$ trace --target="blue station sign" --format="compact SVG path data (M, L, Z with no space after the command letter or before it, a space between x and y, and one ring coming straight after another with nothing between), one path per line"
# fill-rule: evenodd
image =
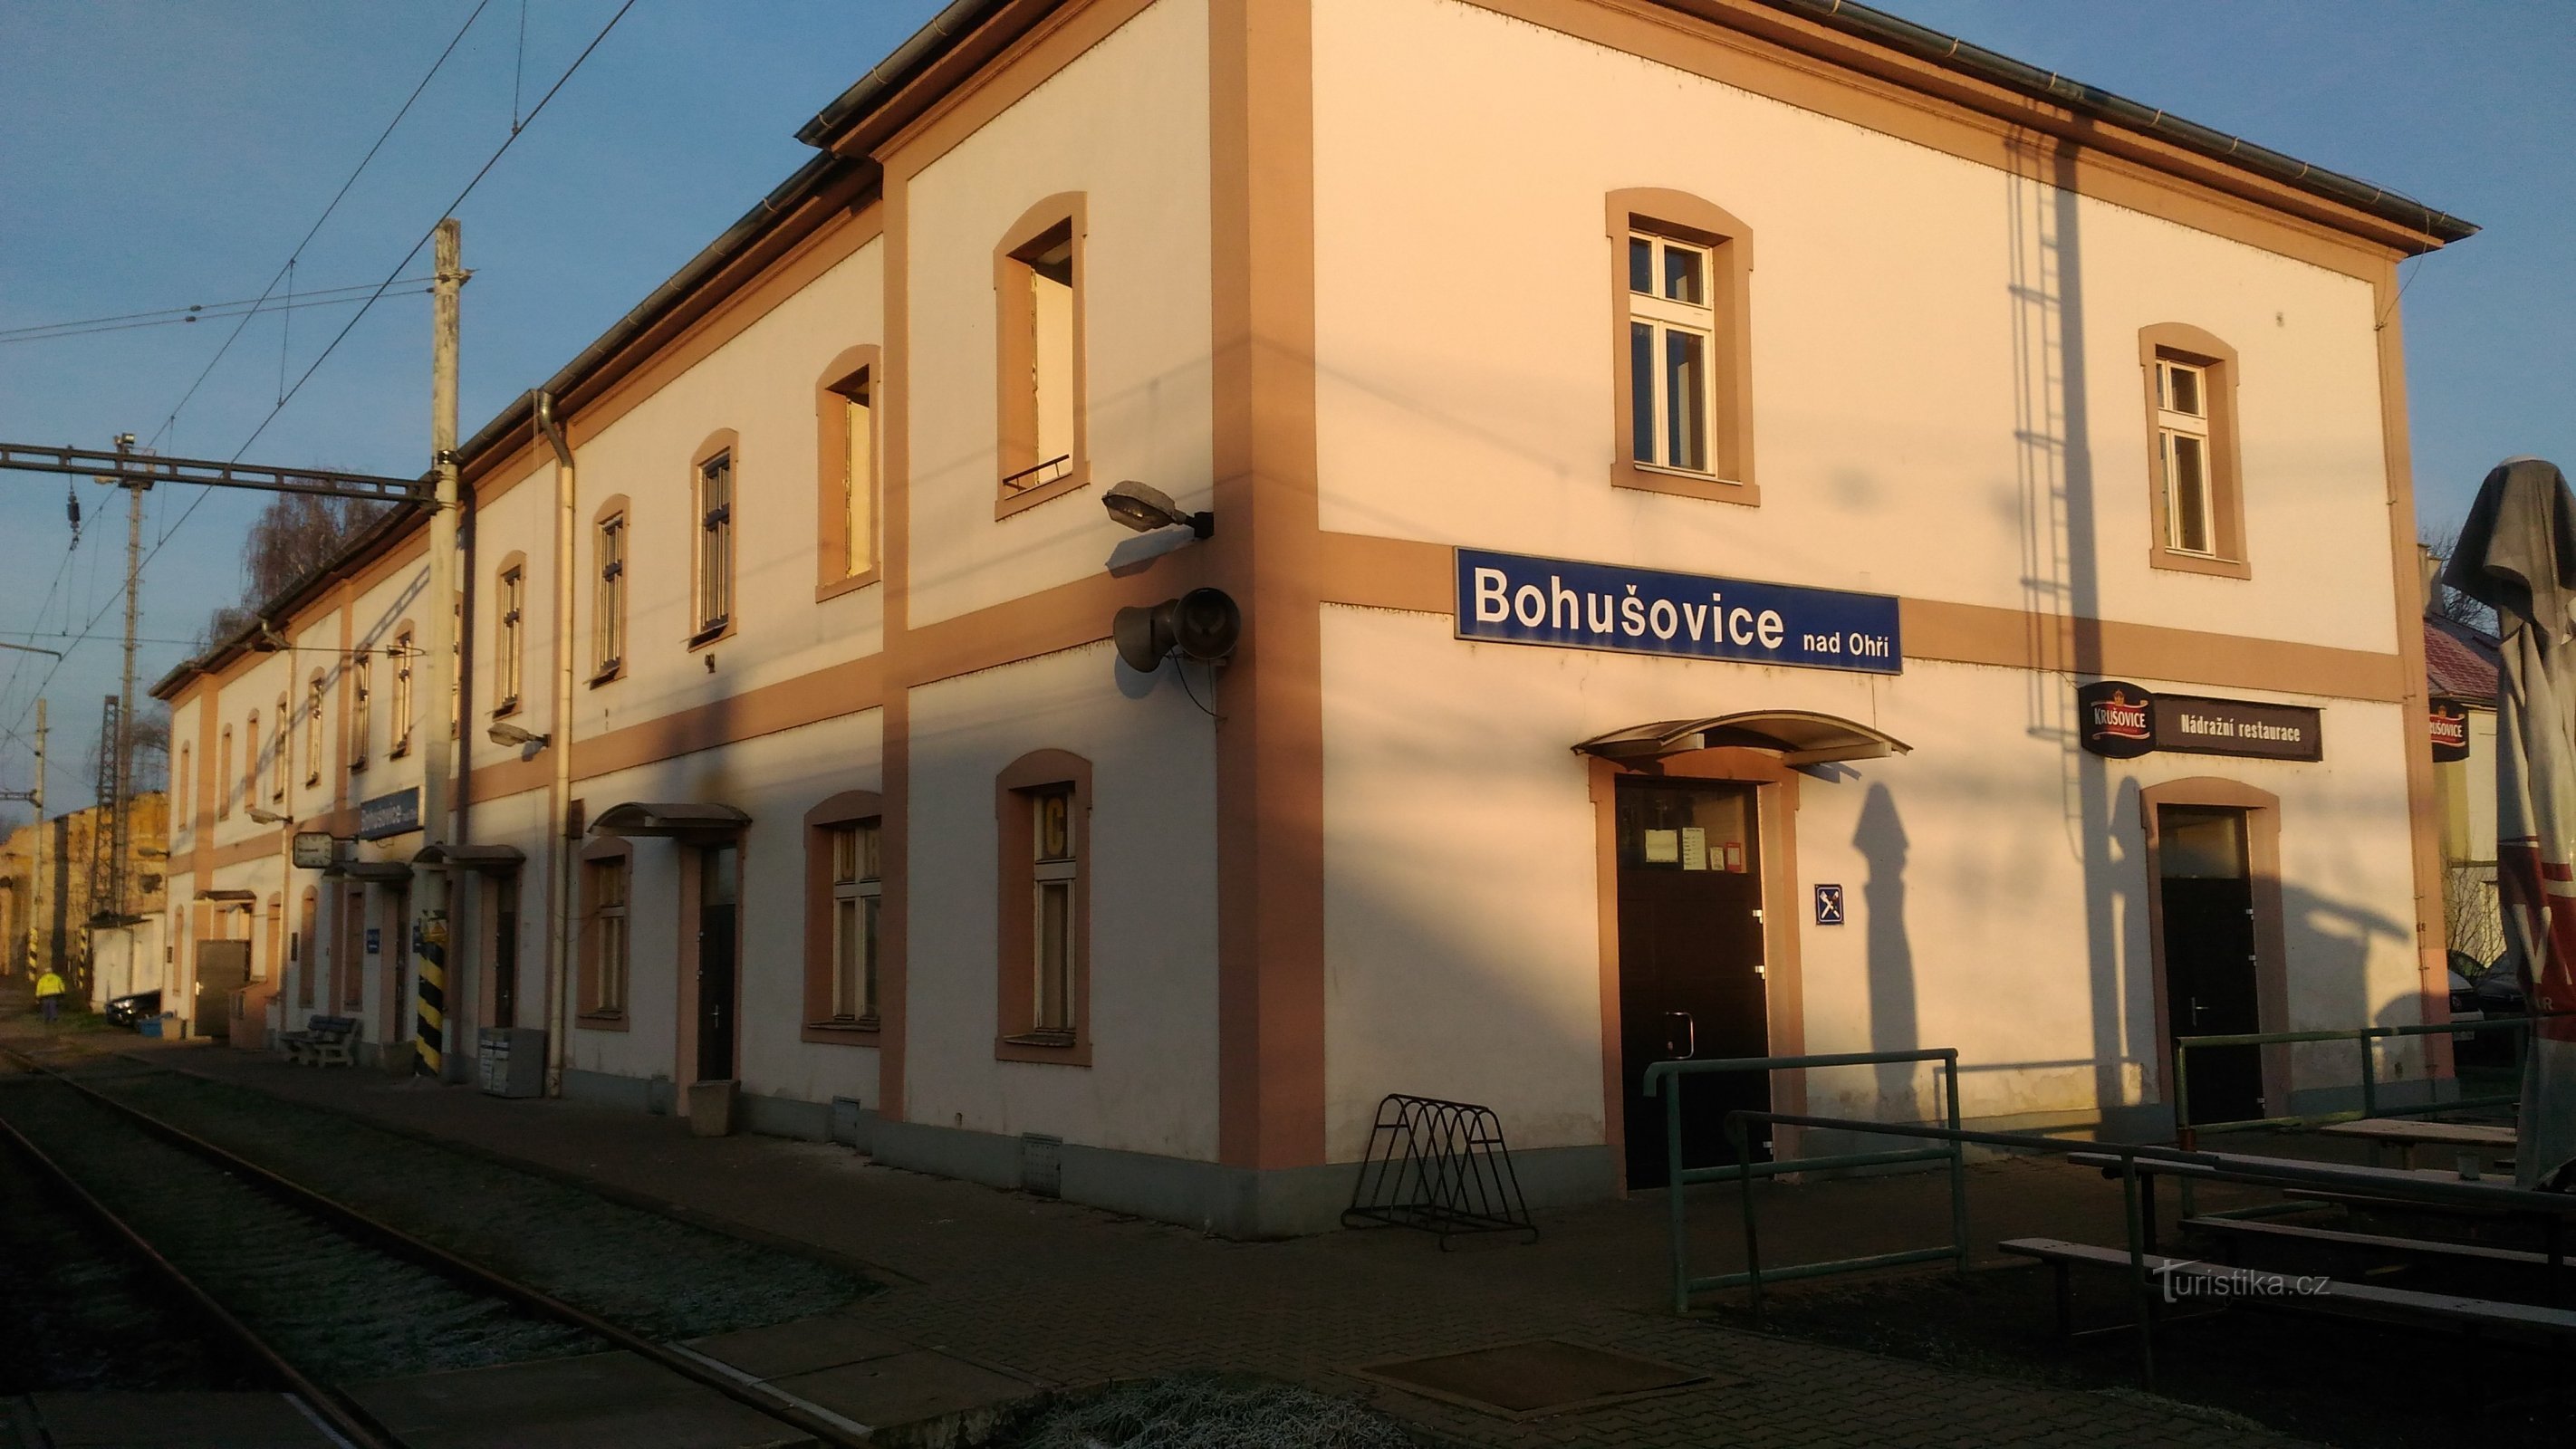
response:
M1897 598L1473 550L1456 550L1455 636L1466 639L1889 674L1903 672Z
M416 786L363 801L359 807L359 824L355 837L362 840L382 839L420 829L420 792Z

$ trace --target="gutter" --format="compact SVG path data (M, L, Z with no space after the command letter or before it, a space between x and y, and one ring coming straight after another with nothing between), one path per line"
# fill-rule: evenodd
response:
M1978 79L2067 107L2076 113L2162 138L2184 148L2434 237L2446 244L2463 240L2480 230L2477 225L2375 184L2332 171L2029 64L1851 0L1759 0L1762 4Z
M947 46L1001 9L1006 0L954 0L795 133L799 141L822 148L846 122L868 110L882 97Z
M550 754L549 907L553 927L547 943L545 1096L560 1096L566 1052L565 1038L579 925L573 907L575 853L569 814L576 666L574 659L574 542L578 513L576 460L555 416L552 395L541 388L528 398L534 427L555 455L554 682L547 748Z

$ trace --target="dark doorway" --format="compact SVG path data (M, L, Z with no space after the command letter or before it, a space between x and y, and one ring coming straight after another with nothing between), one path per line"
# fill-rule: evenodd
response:
M1641 1095L1645 1068L1660 1060L1745 1058L1769 1055L1755 790L1752 786L1621 779L1615 796L1619 975L1627 1180L1632 1188L1661 1187L1668 1179L1665 1117L1661 1100ZM1697 1076L1683 1086L1682 1147L1685 1167L1721 1165L1737 1160L1725 1130L1728 1111L1770 1108L1768 1073L1751 1071ZM1769 1132L1754 1135L1756 1159L1767 1158Z
M2239 809L2162 806L2158 818L2160 915L2170 1037L2246 1034L2260 1032L2252 890L2245 812ZM2193 1047L2187 1071L2188 1119L2194 1125L2247 1120L2265 1116L2259 1046Z
M233 996L250 981L250 942L236 939L200 939L196 944L195 990L191 1005L193 1034L229 1041Z
M729 844L701 849L698 923L697 1080L726 1080L735 1077L735 1016L738 847Z
M516 1027L516 992L518 977L519 889L515 873L486 878L492 901L492 943L488 957L493 975L492 1016L489 1025L505 1028Z

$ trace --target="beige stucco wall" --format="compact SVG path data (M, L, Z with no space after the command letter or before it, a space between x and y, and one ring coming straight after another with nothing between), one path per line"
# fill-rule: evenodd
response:
M2056 704L2033 705L2030 674L1912 660L1897 678L1457 641L1447 617L1333 606L1325 614L1327 1054L1331 1156L1357 1157L1377 1098L1396 1091L1478 1101L1497 1108L1516 1147L1601 1141L1602 1073L1596 838L1585 767L1571 742L1632 724L1749 706L1820 710L1876 725L1914 746L1911 755L1835 768L1801 782L1793 900L1803 970L1805 1050L1816 1053L1956 1046L1968 1115L2076 1114L2156 1098L2160 1076L2137 788L2184 776L2222 774L2280 796L2290 1028L2418 1021L2411 927L2401 914L2411 891L2397 706L2264 696L2325 707L2328 760L2316 765L2169 755L2113 763L2073 750ZM1913 1106L1866 1071L1817 1076L1811 1108L1872 1114ZM1808 924L1810 886L1844 884L1849 923L1839 928ZM2301 1087L2350 1081L2350 1053L2301 1061Z
M1452 0L1317 0L1314 25L1319 456L1324 528L2271 637L2387 653L2396 647L2372 289L2360 280L2021 178ZM1639 185L1682 189L1727 209L1752 228L1751 358L1758 509L1607 488L1614 438L1605 194ZM2239 349L2250 583L2152 571L2141 326L2169 320L2200 325Z
M882 648L883 589L873 586L816 603L817 431L815 389L832 360L849 347L883 341L883 241L861 247L591 437L576 418L572 430L579 480L575 650L580 678L590 677L596 568L594 517L602 500L621 493L629 499L626 674L598 688L576 685L574 732L581 739L761 687ZM695 652L685 646L695 627L691 572L697 541L692 458L709 435L728 427L740 434L734 474L735 635ZM496 505L516 526L487 533L480 549L486 575L510 546L527 548L539 620L553 616L550 466ZM542 704L524 727L540 731L552 705Z
M1112 648L1103 642L941 682L913 691L906 1116L916 1122L1005 1134L1045 1132L1079 1143L1210 1161L1216 1150L1217 987L1214 727L1165 672L1135 698L1122 691ZM1029 751L1071 750L1093 766L1089 872L1090 1067L997 1061L997 851L994 782L1003 768Z
M912 622L918 627L1095 573L1125 533L1099 508L1099 492L1122 479L1149 481L1191 509L1207 507L1212 485L1208 32L1205 0L1160 0L922 170L908 183ZM1049 195L1084 192L1088 227L1083 276L1091 488L997 521L997 347L992 251L1023 213Z

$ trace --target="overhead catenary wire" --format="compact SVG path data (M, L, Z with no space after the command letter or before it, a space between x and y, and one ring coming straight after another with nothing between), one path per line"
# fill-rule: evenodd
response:
M358 303L378 284L365 284L219 303L201 304L114 317L0 330L0 345L89 335L267 314L320 306L350 305ZM396 285L430 282L428 277L402 279Z

